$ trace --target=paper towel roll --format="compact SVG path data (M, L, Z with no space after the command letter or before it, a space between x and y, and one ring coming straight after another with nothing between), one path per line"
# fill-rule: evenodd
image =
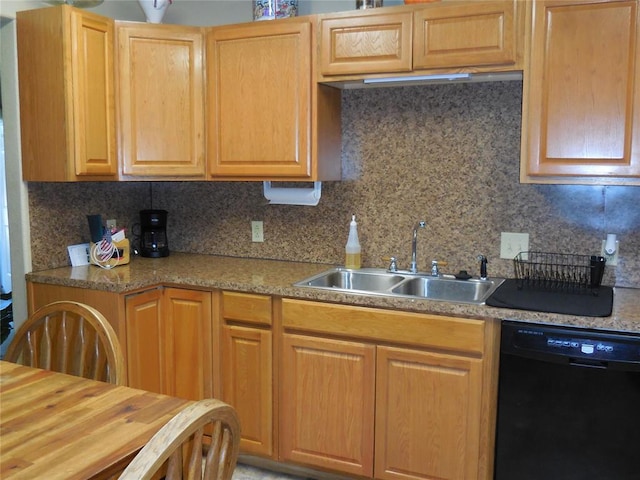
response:
M297 187L289 188L273 188L270 181L265 181L263 184L264 197L268 200L270 204L278 204L295 205L314 206L318 205L321 195L321 181L314 182L314 188L301 188Z

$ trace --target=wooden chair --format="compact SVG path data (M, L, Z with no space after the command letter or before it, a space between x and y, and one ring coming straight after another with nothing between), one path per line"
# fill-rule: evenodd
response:
M94 308L77 302L60 301L51 303L39 309L30 316L18 330L5 355L5 360L16 363L121 385L125 383L125 367L123 354L115 332L105 317Z
M149 480L162 468L166 465L166 480L230 480L235 468L239 451L240 429L237 414L232 407L218 400L206 399L191 404L175 416L157 432L136 456L120 476L118 480ZM211 431L211 442L207 445L207 437ZM208 425L213 428L207 430Z

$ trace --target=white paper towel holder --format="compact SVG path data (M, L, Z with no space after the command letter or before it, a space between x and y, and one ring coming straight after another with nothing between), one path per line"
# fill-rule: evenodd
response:
M263 193L269 204L297 205L308 206L314 206L318 205L321 195L321 181L315 181L312 188L304 188L296 187L292 188L278 187L272 187L272 181L263 181Z

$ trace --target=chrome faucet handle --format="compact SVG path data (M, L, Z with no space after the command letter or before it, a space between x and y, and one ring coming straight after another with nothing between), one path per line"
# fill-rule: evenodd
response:
M477 257L477 259L480 263L480 279L482 280L486 280L487 278L487 259L484 255L480 254Z
M397 264L397 258L393 256L389 258L390 262L390 263L388 267L388 271L391 272L396 272L398 271Z
M432 260L431 265L431 275L436 277L439 276L439 272L438 261L434 260Z

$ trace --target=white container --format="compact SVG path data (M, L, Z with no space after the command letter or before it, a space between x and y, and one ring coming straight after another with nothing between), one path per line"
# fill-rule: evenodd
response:
M171 2L168 0L138 0L139 3L145 15L147 23L161 23L165 13L167 9Z
M359 269L361 266L361 247L359 241L357 227L357 223L355 219L355 214L354 214L350 223L349 236L345 248L345 267L348 269Z
M253 0L253 15L255 21L278 19L297 16L298 8L298 0Z
M383 0L356 0L356 9L363 9L378 8L383 6Z

